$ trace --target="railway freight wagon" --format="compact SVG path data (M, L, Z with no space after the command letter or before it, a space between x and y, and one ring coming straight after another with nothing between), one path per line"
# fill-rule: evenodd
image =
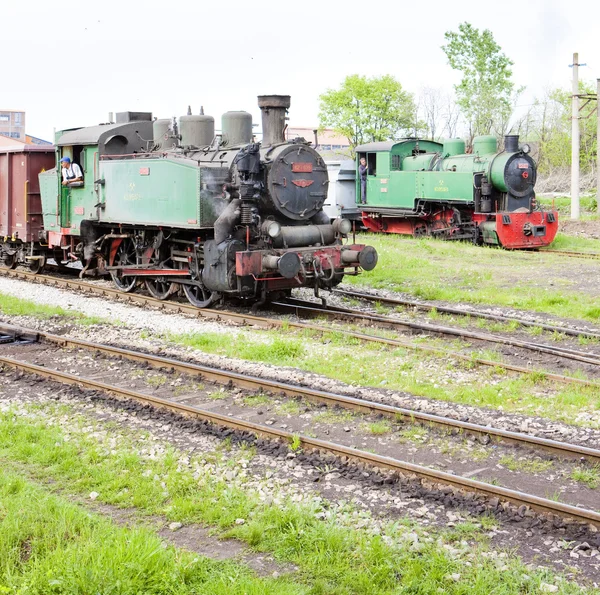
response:
M262 96L258 99L263 118L263 143L253 143L252 116L246 112L228 112L222 116L222 133L216 136L213 117L202 115L181 116L178 125L170 120L152 120L151 113L121 113L115 123L57 133L57 163L66 156L81 166L84 181L62 186L59 166L40 175L44 220L46 252L62 252L62 263L69 259L82 261L82 274L110 274L118 289L131 292L143 284L155 298L166 299L181 288L191 303L202 308L227 295L262 303L269 295L302 286L314 288L315 293L339 283L345 273L357 274L360 269L370 270L377 263L377 252L370 246L343 244L352 225L342 218L331 222L322 209L327 194L328 176L324 160L302 139L286 142L283 132L290 96Z
M519 147L518 136L510 135L505 138L505 150L498 153L496 137L483 136L474 138L472 154L465 154L465 141L453 139L440 143L427 140L413 139L365 144L356 148L357 172L361 158L366 159L366 205L361 205L363 224L372 231L416 235L429 235L449 239L465 239L512 249L538 248L549 245L554 239L558 228L558 213L554 210L544 210L537 205L535 196L536 164L529 155L527 146ZM357 174L356 187L357 204L361 202L361 182Z
M12 267L18 262L25 264L34 272L43 267L44 259L40 250L40 239L43 234L43 219L38 174L46 170L54 168L55 160L55 149L51 146L26 145L19 149L0 148L0 259L5 267Z

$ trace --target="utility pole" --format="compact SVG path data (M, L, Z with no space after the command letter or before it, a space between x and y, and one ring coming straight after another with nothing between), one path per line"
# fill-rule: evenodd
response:
M580 144L579 117L579 99L578 62L578 53L574 53L572 66L573 70L572 97L572 156L571 179L571 219L576 220L580 219L580 199L579 194L580 172L579 162Z
M600 77L597 81L597 104L596 108L597 116L597 211L600 216Z

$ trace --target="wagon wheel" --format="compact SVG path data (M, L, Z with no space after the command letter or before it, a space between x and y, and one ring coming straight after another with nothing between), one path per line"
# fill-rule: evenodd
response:
M159 278L145 279L145 285L147 290L153 297L160 300L164 300L177 291L178 284L172 282L167 280L163 277L157 277Z
M115 256L114 265L119 266L136 265L137 263L136 251L133 241L129 238L125 238L118 246ZM121 292L131 292L135 288L137 281L137 276L123 276L122 271L117 270L110 273L114 284Z
M30 271L34 274L38 274L42 272L45 266L45 259L43 258L39 258L41 259L31 260L29 266Z
M14 254L5 254L1 261L2 263L3 268L13 269L17 266L17 262L16 255Z

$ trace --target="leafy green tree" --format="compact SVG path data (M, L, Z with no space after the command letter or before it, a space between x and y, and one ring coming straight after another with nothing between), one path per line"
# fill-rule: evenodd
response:
M403 134L420 126L416 119L416 109L412 94L403 90L402 85L393 77L389 75L369 78L357 74L346 77L339 90L329 89L319 97L320 101L319 121L321 127L331 127L336 133L348 138L352 149L365 142L381 141L397 138Z
M477 135L494 133L501 136L505 131L514 106L514 102L521 89L515 92L511 68L513 63L501 50L500 46L496 43L490 30L486 29L481 32L469 23L460 23L458 32L449 31L444 34L447 44L442 47L452 68L462 73L462 81L455 87L458 103L469 126L470 140Z

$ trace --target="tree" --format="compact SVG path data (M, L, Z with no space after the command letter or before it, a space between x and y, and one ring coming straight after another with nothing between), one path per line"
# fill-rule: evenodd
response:
M457 95L457 101L468 124L471 142L475 135L495 133L500 136L505 132L516 98L522 89L515 91L511 78L512 74L511 67L513 63L501 50L500 46L496 43L490 30L486 29L482 32L465 22L460 24L458 32L449 31L444 34L447 44L442 47L452 68L462 73L462 80L455 88Z
M425 133L427 137L433 140L438 140L443 137L452 138L456 138L460 111L454 99L450 94L444 93L439 88L423 87L420 92L419 97L419 109L422 116L425 127Z
M335 132L348 138L352 149L365 142L381 141L397 138L408 131L416 128L416 110L412 94L404 91L399 81L389 75L369 78L357 74L346 77L339 90L329 89L319 97L320 101L319 123L321 127L331 127Z

